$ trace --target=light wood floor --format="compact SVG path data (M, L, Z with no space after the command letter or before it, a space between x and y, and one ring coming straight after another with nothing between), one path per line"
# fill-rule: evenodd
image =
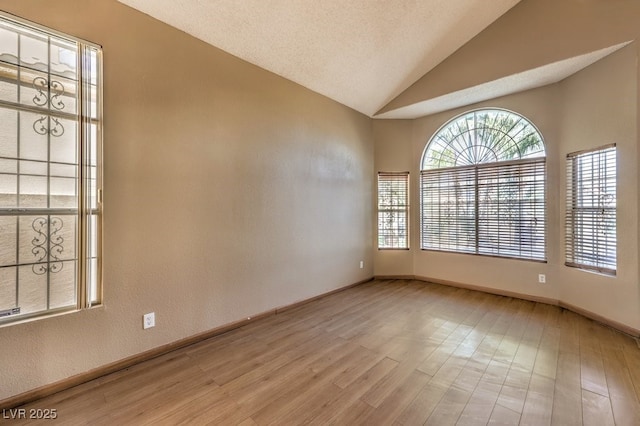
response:
M457 425L505 424L510 425L640 425L640 351L636 340L571 312L552 306L410 280L373 281L316 301L63 392L31 404L23 408L56 408L60 424L122 425L127 424L192 424L293 425L297 424L382 425L408 424Z

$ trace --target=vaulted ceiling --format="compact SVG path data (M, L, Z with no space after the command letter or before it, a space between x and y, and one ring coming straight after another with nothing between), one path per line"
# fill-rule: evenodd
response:
M414 118L557 82L625 46L632 39L623 31L612 31L611 26L626 9L616 8L601 0L435 0L118 0L125 4L179 29L231 54L306 87L371 117L380 118ZM506 14L497 27L492 24Z
M186 32L231 54L295 82L363 113L372 116L400 93L520 1L517 0L299 0L119 0L124 3Z

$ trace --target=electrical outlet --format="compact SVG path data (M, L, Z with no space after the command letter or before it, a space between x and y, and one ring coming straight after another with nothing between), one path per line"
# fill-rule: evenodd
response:
M363 269L364 267L364 261L361 260L359 264L360 269Z
M538 282L541 283L546 283L546 275L544 274L539 274L538 277Z
M156 313L153 312L143 315L143 329L147 329L150 328L155 327L155 314Z

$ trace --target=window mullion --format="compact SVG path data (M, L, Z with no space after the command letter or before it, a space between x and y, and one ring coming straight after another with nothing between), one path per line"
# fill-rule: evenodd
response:
M478 179L479 171L477 166L474 169L474 190L475 201L474 205L475 227L475 253L479 255L480 249L480 224L479 220L480 216L480 210L479 187L479 183Z
M78 145L77 153L78 157L78 180L77 184L78 202L78 233L77 240L78 248L76 273L78 285L78 295L77 299L78 309L88 307L87 301L86 260L86 236L85 191L85 146L87 142L85 135L85 119L86 115L85 92L84 82L85 78L85 63L86 59L83 45L78 42L77 68L80 72L77 90L77 100L79 119L77 131Z

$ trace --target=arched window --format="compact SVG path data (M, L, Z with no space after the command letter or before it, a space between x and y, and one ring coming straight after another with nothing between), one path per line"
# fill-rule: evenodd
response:
M501 109L485 109L467 112L449 121L435 133L425 148L421 161L421 249L447 251L544 261L546 257L545 242L546 219L545 182L545 151L542 136L533 124L521 115Z

